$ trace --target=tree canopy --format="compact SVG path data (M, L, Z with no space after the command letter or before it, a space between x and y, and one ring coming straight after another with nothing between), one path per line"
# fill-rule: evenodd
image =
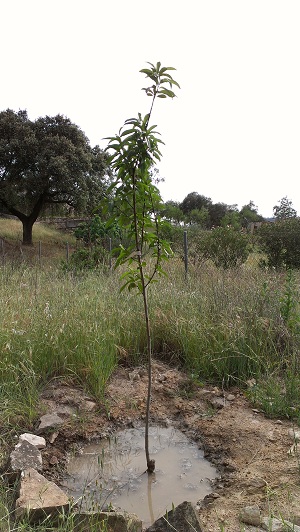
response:
M88 207L92 208L99 200L105 189L106 175L108 169L107 156L98 146L91 148L89 141L79 127L62 115L41 117L34 121L29 120L27 113L24 109L18 112L8 109L0 113L0 209L5 211L19 218L23 225L23 244L32 244L32 227L45 206L51 204L67 204L78 210L82 211Z
M273 209L274 217L278 220L283 220L291 218L295 218L297 217L297 213L295 209L294 209L292 205L292 201L287 198L287 195L280 200L279 205L274 206Z
M196 192L191 192L186 196L182 202L181 201L180 207L184 214L188 214L191 211L196 209L201 210L202 207L206 207L206 208L212 204L212 203L211 199L199 194Z

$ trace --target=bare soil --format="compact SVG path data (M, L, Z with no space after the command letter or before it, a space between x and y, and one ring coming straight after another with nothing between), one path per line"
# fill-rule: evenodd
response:
M184 432L204 450L205 455L218 469L220 474L212 489L212 493L199 503L199 514L205 532L218 532L222 530L237 532L244 529L239 520L239 512L243 507L257 504L265 516L272 514L287 519L295 519L300 525L300 454L288 452L294 442L288 430L297 428L287 420L271 420L266 418L263 413L253 408L239 388L224 391L215 387L201 387L196 385L183 373L160 362L153 362L153 387L151 409L151 419L152 423L170 424ZM147 372L145 367L134 368L119 367L112 376L103 401L97 404L81 390L66 381L53 380L43 392L41 398L41 413L57 412L64 420L64 424L46 434L48 444L43 453L44 475L58 483L63 475L68 453L88 441L94 441L113 433L121 428L132 427L144 420L147 383Z

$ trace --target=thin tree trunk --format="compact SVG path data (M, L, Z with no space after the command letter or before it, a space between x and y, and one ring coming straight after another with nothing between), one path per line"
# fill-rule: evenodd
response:
M144 308L146 328L147 340L148 371L148 383L147 398L146 407L145 430L145 451L146 455L147 469L148 473L153 473L155 469L155 460L150 459L149 446L149 426L150 408L151 398L152 376L152 356L151 335L149 313L148 309L147 290L145 286L144 277L142 267L140 264L140 270L143 289L143 294Z

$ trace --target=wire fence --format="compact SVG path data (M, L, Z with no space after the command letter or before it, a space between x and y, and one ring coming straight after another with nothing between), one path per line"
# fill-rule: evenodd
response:
M22 262L32 264L46 265L48 262L54 265L55 262L60 261L68 264L72 263L73 259L72 255L80 250L84 250L85 254L92 253L96 250L102 250L104 254L98 253L98 259L104 263L112 270L115 259L114 249L119 247L121 241L117 238L103 238L99 244L85 243L81 240L56 244L44 243L41 241L36 242L31 246L24 246L21 241L13 245L0 237L0 265L10 262L18 264ZM188 277L189 269L197 266L201 267L207 258L198 253L193 238L189 241L188 231L183 230L179 239L176 244L176 255L180 257L184 265L184 273L186 280ZM260 257L252 252L250 260L253 265L259 265Z

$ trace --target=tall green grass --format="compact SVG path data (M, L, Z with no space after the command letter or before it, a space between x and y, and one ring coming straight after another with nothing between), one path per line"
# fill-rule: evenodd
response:
M119 292L119 276L115 273L91 272L76 274L52 268L12 267L8 264L0 268L0 306L1 310L0 331L0 398L8 404L12 389L14 397L26 398L26 407L18 419L18 400L15 409L15 416L22 424L22 416L28 421L35 419L34 403L40 386L49 379L58 376L71 376L97 398L102 398L108 380L120 358L126 359L127 364L143 363L146 350L146 338L141 297L135 293ZM287 367L298 373L299 336L296 329L292 330L282 316L283 301L286 293L286 273L267 272L249 267L224 272L209 266L192 270L186 282L184 277L183 264L175 259L168 264L168 275L150 288L149 297L154 355L170 363L180 365L200 381L228 385L236 384L242 387L249 378L257 379L285 372ZM295 278L294 291L298 288L299 279ZM14 415L10 413L9 419L14 422Z

